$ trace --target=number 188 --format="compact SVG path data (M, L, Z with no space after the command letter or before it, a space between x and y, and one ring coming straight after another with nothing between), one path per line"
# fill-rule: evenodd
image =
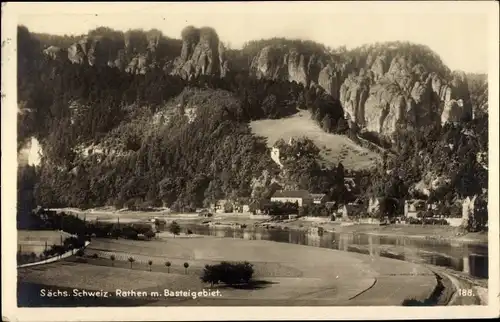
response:
M467 297L473 296L473 290L471 289L459 289L458 291L458 295L461 296L469 296Z

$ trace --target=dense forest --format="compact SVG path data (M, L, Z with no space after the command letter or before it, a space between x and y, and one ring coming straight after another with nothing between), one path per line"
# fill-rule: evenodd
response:
M25 27L18 27L18 101L19 105L18 148L34 136L43 145L43 155L40 167L23 167L18 172L18 199L21 211L26 211L36 204L48 207L67 206L86 208L107 205L136 208L166 205L178 210L186 210L204 206L221 198L258 198L263 196L255 183L265 177L262 184L269 187L272 178L277 178L286 185L328 195L341 204L358 198L365 201L371 196L394 198L423 198L449 205L462 198L475 195L487 196L487 163L488 135L487 84L481 77L469 83L476 116L473 120L461 123L439 124L411 129L399 128L391 150L396 153L384 154L383 163L372 172L354 173L359 187L356 191L346 192L343 181L344 171L342 164L327 170L318 163L318 149L309 139L302 139L292 146L279 142L286 156L284 171L280 170L270 158L265 139L252 134L248 123L253 120L282 118L296 113L298 109L309 109L314 120L326 132L356 137L356 128L345 120L342 104L317 86L306 87L296 82L251 78L246 71L236 68L225 77L202 76L188 80L166 73L161 65L180 53L182 42L164 37L159 31L130 31L123 33L100 27L89 33L107 37L113 43L126 42L132 56L147 50L151 39L164 44L161 64L144 74L127 73L111 66L93 66L49 59L41 52L50 45L66 48L83 37L60 37L30 33ZM302 52L341 55L359 65L383 52L386 56L403 55L409 64L424 64L426 68L444 75L450 74L438 57L430 54L428 48L392 43L361 47L350 51L336 51L312 42L276 38L247 43L241 51L227 51L228 60L248 66L248 60L257 54L263 46L272 45L299 47ZM448 182L426 196L415 187L429 176Z

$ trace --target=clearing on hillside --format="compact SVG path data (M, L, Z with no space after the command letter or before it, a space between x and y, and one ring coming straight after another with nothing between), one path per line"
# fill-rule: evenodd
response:
M376 162L380 157L378 154L358 145L345 136L327 133L322 130L311 118L310 112L306 110L301 111L289 117L275 120L262 120L254 121L250 123L251 128L254 134L267 138L267 143L270 148L280 139L287 141L292 137L296 138L305 136L312 140L320 150L320 155L327 166L337 165L340 161L346 169L355 170L367 169L375 166Z

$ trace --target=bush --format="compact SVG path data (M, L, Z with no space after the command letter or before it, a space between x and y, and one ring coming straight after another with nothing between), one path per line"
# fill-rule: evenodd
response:
M175 235L179 235L180 231L181 231L181 227L180 226L177 222L173 221L170 226L169 229L172 234L174 234L174 236L175 238Z
M406 221L407 221L408 224L422 224L422 220L412 217L408 217Z
M137 239L138 235L138 232L134 229L131 227L126 227L122 229L122 235L124 238L131 239Z
M144 236L149 239L150 239L156 236L155 232L154 232L151 230L150 230L146 232L145 231Z
M118 239L122 234L122 230L118 228L116 228L112 230L111 235L114 238Z
M220 282L229 285L248 284L252 277L254 272L253 265L247 262L233 263L223 261L219 264L215 265L206 265L200 278L204 283L218 284Z

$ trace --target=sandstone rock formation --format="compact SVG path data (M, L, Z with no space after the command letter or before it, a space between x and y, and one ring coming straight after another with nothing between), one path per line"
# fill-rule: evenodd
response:
M66 50L56 46L50 46L44 50L43 53L45 55L49 58L54 60L58 60L61 61L67 58L67 52Z
M345 118L350 121L355 123L362 128L365 124L365 110L364 106L369 94L369 79L361 76L354 76L350 74L341 86L339 93L339 98L344 108Z
M149 69L149 64L148 55L146 54L138 54L136 57L132 58L132 59L125 69L126 72L134 74L146 74Z
M68 58L72 63L81 64L82 64L87 61L88 44L87 40L83 40L71 45L68 49Z
M263 78L272 79L283 79L288 78L287 75L288 72L287 67L284 62L285 53L283 49L273 46L266 46L260 51L258 55L254 57L251 63L250 67L250 71L251 75L259 79Z
M102 66L106 65L111 58L110 54L110 48L111 44L109 39L101 37L85 37L85 38L72 45L68 49L68 58L72 63L83 64L85 63L91 66Z
M259 79L261 78L277 80L294 81L307 87L314 83L319 85L319 77L326 65L321 57L316 54L305 54L300 52L295 48L288 49L283 47L270 45L261 49L260 51L253 59L250 66L250 75ZM328 84L334 82L329 75L334 72L326 70L322 75L322 87L332 88Z
M223 60L223 50L220 50L222 45L215 30L211 28L205 27L199 29L191 26L184 28L182 35L183 44L180 55L175 59L172 74L179 75L184 78L188 79L202 75L211 75L220 76L227 72L227 63Z
M448 82L435 73L428 73L426 67L420 63L415 64L413 58L398 54L397 53L387 65L388 57L384 54L377 57L369 56L366 61L373 64L360 69L358 75L350 74L340 86L339 98L344 108L346 118L364 130L381 134L387 137L391 137L400 125L419 127L439 122L443 124L450 121L458 122L472 114L470 99L465 74L458 72L452 73L452 80ZM332 70L329 68L320 74L322 83L330 93L335 92L334 86L335 82L327 82L328 76L333 74Z
M470 95L468 87L466 75L462 72L456 71L452 73L452 80L449 85L442 86L439 90L440 94L445 93L443 102L445 102L441 116L441 123L444 124L447 122L458 122L472 118L472 105L470 99ZM446 90L442 90L444 86ZM437 90L437 84L436 86L436 92Z
M347 64L332 63L324 67L320 72L318 76L318 85L322 87L326 92L336 99L340 99L340 89L342 84L347 77L349 70Z
M163 67L168 60L172 60L180 49L180 41L164 37L160 31L155 29L145 32L141 30L132 30L128 31L124 34L105 28L99 28L91 32L81 40L71 45L67 50L52 46L48 47L44 52L45 56L51 59L66 59L75 64L87 64L91 66L106 66L117 68L120 70L136 74L144 74L153 69Z

